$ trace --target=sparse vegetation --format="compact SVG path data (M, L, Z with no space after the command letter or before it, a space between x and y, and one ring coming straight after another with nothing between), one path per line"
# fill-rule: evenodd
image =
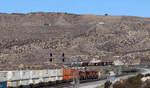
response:
M108 16L107 12L106 14L103 15Z
M99 70L103 72L104 74L108 74L110 71L114 71L116 75L117 76L121 74L120 72L124 72L125 71L130 72L131 70L131 73L135 71L138 71L138 69L130 67L124 67L120 68L120 66L116 67L118 66L113 67L115 66L95 66L97 67L93 66L88 67L89 70Z
M120 60L126 64L139 64L141 58L149 59L150 55L150 39L149 37L150 33L149 28L150 30L150 19L146 18L119 16L107 16L108 14L105 14L106 16L86 15L80 15L65 13L44 13L39 12L39 13L18 14L17 15L11 14L0 14L0 64L4 66L5 65L20 65L22 62L26 65L32 65L39 64L43 65L47 62L49 57L49 53L55 53L55 57L56 62L60 61L60 53L65 52L67 58L70 59L79 58L83 61L88 61L92 59L99 55L99 60ZM101 21L106 23L104 25L100 25L97 23ZM150 63L149 61L145 60L141 63L145 63L147 64ZM42 25L46 23L47 26ZM3 62L7 59L6 63Z
M128 79L119 81L114 84L113 83L113 88L150 88L150 84L149 86L150 83L150 80L148 80L144 82L143 83L141 79L144 77L146 77L150 75L145 75L139 74L139 75L129 78Z

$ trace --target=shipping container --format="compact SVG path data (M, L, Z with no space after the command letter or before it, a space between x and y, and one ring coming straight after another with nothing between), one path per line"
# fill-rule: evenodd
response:
M7 71L0 71L0 82L8 81L7 80Z
M29 85L30 83L30 81L28 80L22 80L21 82L20 80L20 85Z
M57 69L57 75L56 80L60 81L61 80L62 80L63 73L63 69Z
M39 72L42 70L34 70L30 71L30 78L32 79L39 78L41 73Z
M43 82L43 78L39 78L39 83L42 83Z
M19 80L21 79L20 71L8 71L7 75L7 79L8 81Z
M7 82L7 86L12 87L16 87L22 85L36 84L44 82L48 82L53 81L51 82L61 81L63 78L63 69L54 69L50 70L29 70L13 71L0 71L0 81L7 81L6 84ZM72 70L68 69L67 68L67 72L64 74L68 75L67 79L72 79Z
M49 82L50 80L49 76L48 78L43 78L43 82Z
M20 75L22 80L30 79L31 71L29 70L22 70L21 72L20 70Z
M4 82L0 82L0 88L7 88L7 82L6 81Z
M62 76L58 76L57 79L59 81L63 80L63 77Z
M63 74L63 69L57 69L57 76L62 76Z
M21 81L10 81L12 82L7 82L8 85L6 86L11 87L17 87L21 85Z
M56 81L56 76L52 76L54 77L50 77L50 81Z
M57 75L57 70L55 69L51 69L53 70L49 70L51 78L52 77L56 77Z
M30 84L36 84L40 83L40 79L32 79L31 81L30 79Z
M50 77L50 70L42 70L42 75L40 76L45 77Z

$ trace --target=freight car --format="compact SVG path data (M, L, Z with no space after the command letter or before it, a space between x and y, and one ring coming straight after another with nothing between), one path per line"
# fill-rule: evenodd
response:
M73 66L77 65L81 67L90 66L103 66L114 65L114 62L112 61L106 61L102 62L94 62L96 63L90 62L78 62L78 64L73 62L72 64L71 62L71 66Z
M0 88L7 88L7 82L0 82Z
M61 83L65 83L72 82L73 80L73 78L77 78L81 80L81 81L84 80L90 80L99 79L100 75L100 72L96 71L81 71L73 69L68 68L66 69L53 69L37 70L23 70L7 71L0 71L0 88L14 88L18 87L18 88L26 86L30 88L46 86L46 85L50 86Z
M44 85L49 82L52 84L53 84L58 81L61 81L63 77L62 75L63 71L63 69L49 69L51 70L47 69L49 70L45 69L47 70L22 70L18 71L20 70L10 71L0 71L0 81L1 83L6 82L7 82L7 86L8 88L11 87L9 88L16 87L14 88L21 86L37 86L41 85L40 86ZM1 87L4 88L6 87Z

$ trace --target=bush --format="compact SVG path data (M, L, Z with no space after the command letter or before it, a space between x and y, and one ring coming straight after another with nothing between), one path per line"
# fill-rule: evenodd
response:
M104 16L108 16L107 12L105 15L104 13Z
M127 79L122 82L120 82L120 81L115 83L113 86L113 88L142 88L143 82L142 84L141 78L145 76L141 74L138 75Z

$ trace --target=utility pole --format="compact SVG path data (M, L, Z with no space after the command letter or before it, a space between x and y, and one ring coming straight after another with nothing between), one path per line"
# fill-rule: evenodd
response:
M73 64L73 88L76 88L76 84L75 73L75 61Z
M79 68L78 70L79 64L79 59L77 59L76 66L76 72L77 70L76 75L76 88L79 88L79 77L78 79L79 75Z
M79 86L80 82L78 76L79 78L79 68L78 70L79 64L79 60L77 59L78 60L73 63L73 72L74 70L73 75L73 84L74 82L73 88L79 88ZM75 73L76 70L76 75Z
M74 87L75 83L75 78L74 69L73 67L73 88L76 88ZM73 66L74 68L74 63L73 62Z

